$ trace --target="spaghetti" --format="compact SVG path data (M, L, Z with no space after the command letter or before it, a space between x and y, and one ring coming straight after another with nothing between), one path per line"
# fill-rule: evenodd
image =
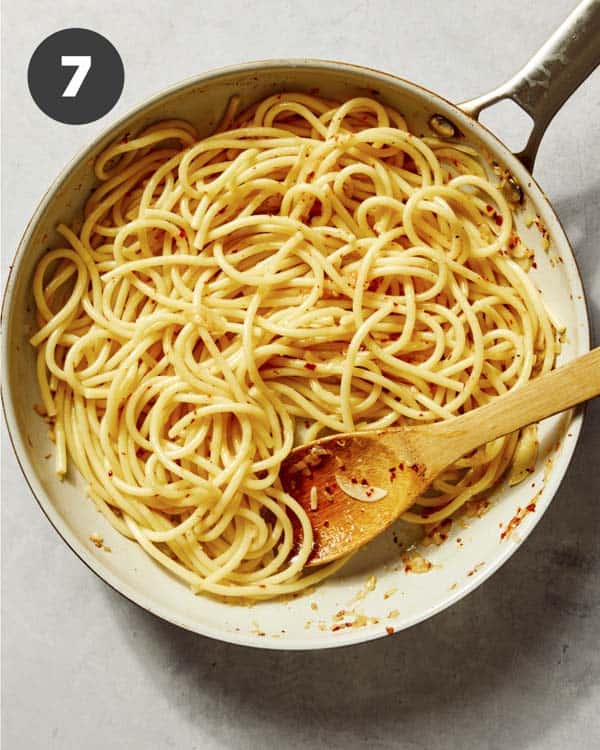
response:
M38 350L38 375L45 413L53 424L58 474L64 476L71 459L87 483L87 492L112 525L197 591L232 597L266 598L296 592L332 574L344 561L303 573L313 540L305 510L280 488L278 468L293 446L324 434L452 418L551 369L555 354L555 328L527 274L531 255L514 231L512 209L476 150L458 140L413 136L401 114L370 98L357 98L341 103L297 92L268 97L238 116L234 98L217 133L200 140L189 122L163 121L107 147L94 164L99 184L87 202L81 227L58 226L65 245L47 252L39 262L33 284L39 327L31 342ZM403 518L417 524L437 523L496 484L511 462L519 438L516 433L476 451L450 468ZM303 529L302 546L294 551L293 514Z

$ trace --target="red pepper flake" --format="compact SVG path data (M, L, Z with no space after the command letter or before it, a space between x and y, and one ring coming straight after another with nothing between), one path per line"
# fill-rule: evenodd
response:
M305 363L304 366L307 369L311 371L314 371L316 368L316 364L312 363Z
M361 481L361 485L366 486L368 486L368 483L366 479L362 479Z
M394 632L394 628L391 626L386 626L386 631L388 635L392 635Z
M532 266L534 269L538 269L536 268L538 267L536 262L534 261L532 261Z
M532 512L536 510L536 504L533 502L526 506L526 510L530 512Z
M494 216L494 220L496 224L496 225L501 226L503 222L503 217L499 214L497 212Z
M113 476L113 471L111 470L108 471L108 476L111 477Z
M184 238L186 235L185 231L182 229L180 229L179 232L179 237Z
M357 484L358 483L358 479L357 481L356 477L352 477L351 479L351 483L353 484Z
M488 213L492 213L494 211L493 207L489 204L487 204L485 208Z

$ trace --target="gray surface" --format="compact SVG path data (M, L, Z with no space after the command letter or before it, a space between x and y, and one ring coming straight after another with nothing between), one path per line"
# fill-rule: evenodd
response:
M493 578L452 609L407 632L362 647L318 653L276 653L229 646L179 631L126 602L93 576L60 541L37 508L22 479L3 431L3 746L6 750L140 748L453 748L591 749L600 743L600 652L598 641L600 618L600 401L591 405L580 447L554 504L521 550ZM38 199L65 162L90 138L129 107L172 82L208 68L251 59L281 56L317 56L361 63L401 74L454 99L473 97L505 79L539 46L573 6L564 0L449 2L247 2L215 1L164 3L161 11L148 12L151 2L19 1L4 4L3 84L4 88L2 268L5 272L17 241ZM536 175L558 211L580 261L596 329L600 331L600 73L594 74L553 122L540 150ZM36 44L54 30L79 24L107 34L123 55L126 72L125 93L114 111L101 121L83 128L55 124L36 109L25 90L25 67ZM499 133L511 131L510 116L499 115Z

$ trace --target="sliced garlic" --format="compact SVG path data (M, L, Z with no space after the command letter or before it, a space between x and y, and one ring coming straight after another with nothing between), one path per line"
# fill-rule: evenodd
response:
M538 454L538 449L539 443L537 433L537 424L533 424L523 428L513 456L513 464L509 479L509 485L513 486L523 481L534 472Z
M375 502L381 500L388 494L386 490L368 485L352 482L340 475L335 475L335 479L338 486L344 493L357 500L363 502Z

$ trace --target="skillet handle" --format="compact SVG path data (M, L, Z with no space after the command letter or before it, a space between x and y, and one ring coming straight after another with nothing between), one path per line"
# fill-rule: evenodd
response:
M516 155L528 170L532 171L540 141L548 125L561 106L600 63L600 0L583 0L549 39L521 70L510 79L493 91L459 105L462 110L476 119L485 108L503 99L510 98L525 110L533 119L534 125L526 145L522 151Z

